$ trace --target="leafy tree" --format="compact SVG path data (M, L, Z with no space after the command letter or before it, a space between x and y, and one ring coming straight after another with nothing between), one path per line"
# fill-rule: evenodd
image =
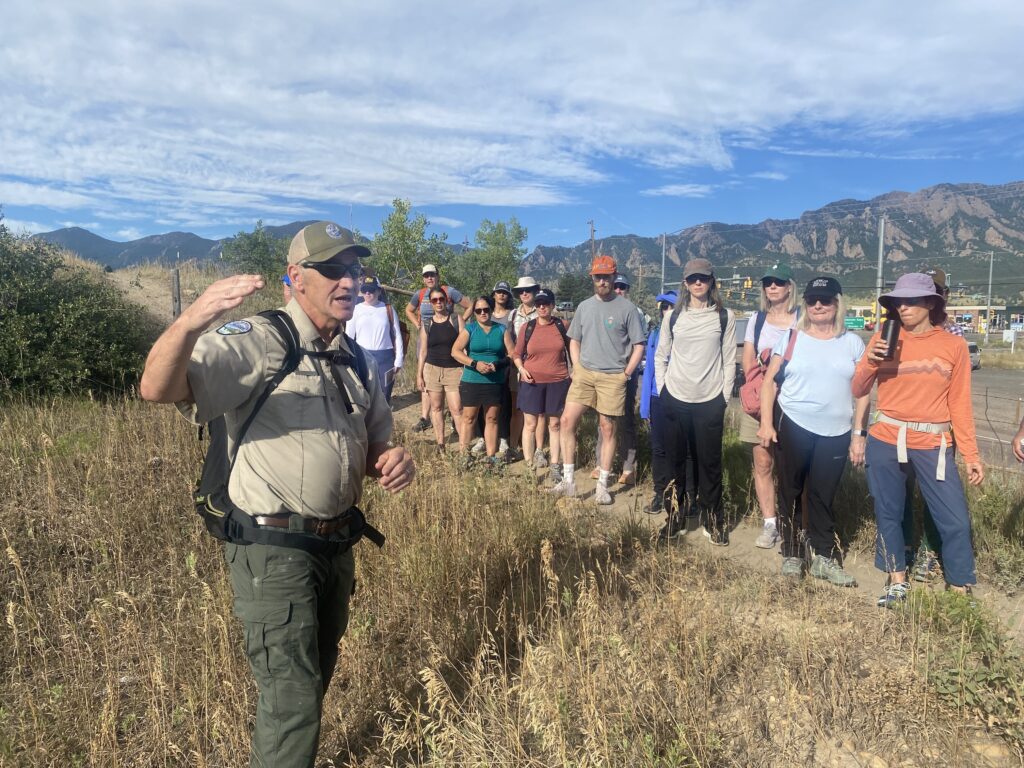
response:
M286 268L289 240L284 238L276 238L266 231L263 222L258 220L252 233L242 231L223 245L222 257L236 272L263 275L268 278L268 282L279 280Z
M568 273L560 276L556 292L556 298L558 302L567 301L572 302L574 306L593 295L594 291L592 281L589 275Z
M141 371L147 350L158 332L155 324L140 308L126 301L118 290L98 273L67 263L58 247L40 240L13 236L0 219L0 347L0 396L18 392L35 396L59 393L114 390L132 384Z
M513 216L508 222L483 220L476 233L473 247L453 256L446 274L447 281L466 294L472 296L490 293L495 283L500 280L514 281L522 259L526 253L525 243L528 231Z
M411 216L411 201L397 198L393 202L393 209L382 222L380 233L374 238L371 248L373 254L369 263L383 283L401 287L412 288L419 284L422 265L429 262L443 268L447 260L448 250L445 244L446 235L426 234L429 220L421 212Z

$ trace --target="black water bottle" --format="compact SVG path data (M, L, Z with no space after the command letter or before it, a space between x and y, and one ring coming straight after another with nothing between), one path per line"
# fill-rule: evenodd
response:
M881 327L881 338L887 345L887 350L881 359L888 361L893 360L896 351L896 347L899 336L901 323L898 317L887 315Z

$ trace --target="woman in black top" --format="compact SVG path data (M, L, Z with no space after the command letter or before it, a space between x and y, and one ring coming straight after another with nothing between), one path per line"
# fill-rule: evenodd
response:
M443 452L445 443L444 434L443 405L446 400L461 441L462 421L462 407L459 387L462 371L462 365L452 357L451 350L462 326L462 320L449 312L450 304L444 288L437 287L430 291L429 300L433 309L433 316L425 319L420 330L417 380L419 388L427 392L430 398L430 417L435 435L437 451Z

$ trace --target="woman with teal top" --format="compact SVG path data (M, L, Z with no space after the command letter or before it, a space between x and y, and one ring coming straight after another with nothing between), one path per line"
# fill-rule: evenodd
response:
M459 440L462 453L468 453L473 424L479 411L483 409L485 421L484 436L487 457L494 463L498 446L498 421L503 388L506 384L506 370L509 363L502 326L492 321L495 300L489 296L478 296L473 303L473 317L460 332L452 348L452 357L465 366L459 388L462 400L463 429Z

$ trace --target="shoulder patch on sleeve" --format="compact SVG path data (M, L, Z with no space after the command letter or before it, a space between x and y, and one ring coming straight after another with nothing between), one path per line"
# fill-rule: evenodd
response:
M251 332L253 326L249 321L243 320L237 320L226 323L216 330L218 334L227 336L245 334Z

